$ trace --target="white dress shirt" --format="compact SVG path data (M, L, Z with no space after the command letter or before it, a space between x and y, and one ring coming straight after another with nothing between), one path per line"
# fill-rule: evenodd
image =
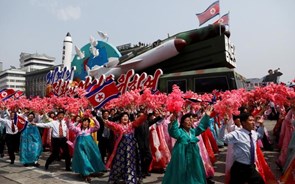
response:
M238 130L233 131L227 134L226 135L224 131L226 126L222 126L224 127L221 127L219 136L225 143L229 144L233 144L233 148L234 160L235 161L248 165L250 165L250 140L249 131L243 128ZM254 143L255 152L256 154L256 142L257 140L262 138L263 136L263 129L259 128L257 132L253 130L251 131L253 143Z
M36 126L43 128L52 128L52 137L55 138L60 138L59 133L59 129L60 121L58 120L55 120L51 121L47 123L37 123ZM66 137L67 135L68 129L65 121L63 120L61 121L62 125L63 133L63 137Z
M15 131L13 133L12 128L12 121L14 121L10 119L6 119L0 118L0 122L2 125L3 123L6 128L6 133L9 134L17 134L18 132L18 127L16 125L16 123L14 127L15 127Z

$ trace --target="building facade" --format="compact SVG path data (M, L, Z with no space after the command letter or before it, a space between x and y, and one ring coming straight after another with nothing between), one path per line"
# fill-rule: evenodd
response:
M18 90L22 91L26 94L28 94L25 90L34 91L34 95L38 93L39 91L42 96L44 89L41 89L43 78L45 79L45 77L35 76L33 81L34 81L36 85L35 86L27 82L26 76L32 76L29 73L44 69L47 71L51 70L46 68L54 67L55 63L54 62L55 58L53 57L48 56L44 54L39 54L37 53L33 54L25 53L21 53L20 56L20 68L11 67L10 69L7 69L3 71L0 70L0 89L11 88L15 90L15 91Z
M15 90L15 91L17 90L24 91L25 89L25 74L26 72L22 70L18 69L6 69L8 70L1 71L0 74L0 89L11 88Z
M46 85L47 87L46 81L46 77L47 73L54 69L55 66L51 66L44 69L26 73L25 76L26 82L25 91L25 95L28 97L34 97L38 96L41 97L45 97L46 95Z
M27 72L31 72L42 69L50 67L55 65L54 60L55 62L55 58L53 57L48 56L44 54L40 54L36 53L35 54L23 53L23 51L20 55L20 68L25 71Z

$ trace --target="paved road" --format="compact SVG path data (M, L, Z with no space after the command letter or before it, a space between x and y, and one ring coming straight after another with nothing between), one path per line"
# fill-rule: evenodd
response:
M23 167L20 163L16 161L14 165L9 164L9 159L6 153L5 158L0 158L0 184L14 184L18 183L25 184L56 184L69 183L74 184L85 183L81 177L77 174L70 172L65 171L64 162L60 162L56 161L50 166L48 171L45 171L44 168L45 161L49 154L49 152L44 152L41 157L39 163L42 165L38 168L32 167ZM221 149L220 148L220 152L217 156L217 161L214 166L216 172L213 180L217 184L222 184L224 180L225 161L226 153L226 147ZM276 151L266 151L264 152L266 160L270 166L270 167L278 179L281 173L275 164L275 159L277 158L278 152ZM152 176L147 178L143 180L143 183L148 184L160 184L163 178L163 174L158 174L152 173ZM97 178L93 178L91 183L96 184L107 184L108 176L107 172L104 176ZM268 130L272 130L275 123L274 121L266 121L265 124ZM18 160L18 155L16 159Z

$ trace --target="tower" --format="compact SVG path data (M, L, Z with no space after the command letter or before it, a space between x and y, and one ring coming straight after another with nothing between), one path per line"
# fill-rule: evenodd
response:
M69 70L71 67L71 63L72 57L71 59L72 53L72 46L73 48L72 39L70 33L68 32L64 40L63 45L62 63L65 68L66 66Z

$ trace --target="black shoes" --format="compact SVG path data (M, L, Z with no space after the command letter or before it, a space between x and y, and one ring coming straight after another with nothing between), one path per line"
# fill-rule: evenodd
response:
M142 177L145 178L148 176L151 176L151 173L147 172L143 172L145 173L142 173Z
M50 165L46 163L45 166L45 170L48 170L49 166Z
M67 168L64 170L68 171L72 171L71 168Z
M41 165L38 163L34 163L33 166L35 167L39 167ZM47 166L47 168L48 168L48 167Z
M85 179L86 182L91 183L91 180L90 176L86 176Z
M11 160L10 164L14 164L14 160Z

